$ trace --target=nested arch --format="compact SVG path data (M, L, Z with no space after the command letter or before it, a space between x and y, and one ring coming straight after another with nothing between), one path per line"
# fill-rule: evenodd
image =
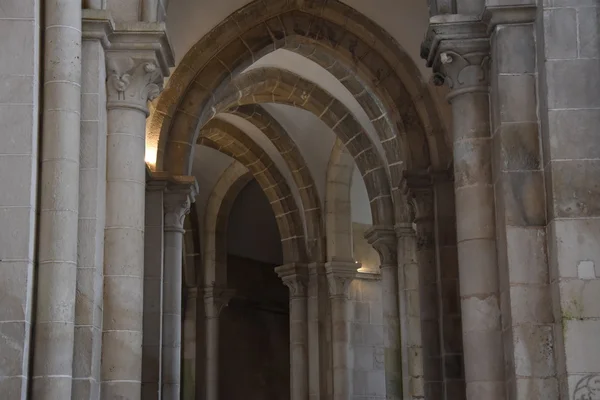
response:
M281 238L284 262L288 263L295 262L307 262L311 257L307 250L307 244L313 244L318 238L306 240L304 229L304 224L299 207L285 179L269 156L257 145L248 138L236 127L224 121L214 119L204 127L198 140L198 144L208 146L227 155L241 163L250 170L262 189L270 203L273 210ZM239 132L234 136L232 132ZM315 250L312 246L309 250Z
M292 50L303 48L297 44L306 38L318 45L311 59L327 67L355 95L364 88L365 96L359 96L359 101L378 129L381 137L389 137L388 155L390 164L394 164L398 154L411 158L409 168L425 166L431 163L445 165L449 157L443 138L442 127L429 91L422 83L415 65L395 41L381 28L358 12L338 1L315 1L267 3L257 0L234 13L197 43L187 54L169 82L169 86L159 100L156 111L151 120L149 141L158 147L157 168L169 170L177 167L171 164L178 158L168 155L195 130L195 124L185 120L192 116L198 116L214 90L266 52L286 46ZM399 138L405 133L409 138L410 151L400 149ZM402 167L398 163L393 172L393 183L398 185ZM335 65L343 66L342 71L336 72ZM330 65L331 59L339 60L334 66ZM429 151L435 152L430 161ZM368 102L362 97L377 100ZM297 51L306 55L306 49ZM354 80L352 75L363 81ZM178 129L169 130L172 125Z
M276 103L289 105L307 110L317 116L333 131L353 157L366 185L374 221L381 224L394 219L391 195L391 186L389 182L386 165L371 140L368 134L345 105L318 86L290 72L272 68L256 68L237 77L216 94L199 120L201 125L221 112L228 112L246 104L265 103ZM178 157L182 159L189 158L188 152L192 151L193 147L180 143Z
M214 187L208 201L204 218L203 252L203 275L205 286L213 284L219 287L227 287L227 245L226 234L229 215L234 202L240 192L253 178L252 173L244 166L236 161L224 171Z

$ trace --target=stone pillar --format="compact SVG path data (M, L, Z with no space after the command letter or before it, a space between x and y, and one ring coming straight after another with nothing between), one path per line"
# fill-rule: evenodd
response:
M393 400L398 400L402 398L402 362L400 325L398 267L398 244L395 231L390 227L379 227L375 226L366 232L365 237L378 253L380 258L384 336L384 363L386 382L385 386L386 392L386 399Z
M425 178L426 182L409 182L415 213L416 247L416 258L418 265L418 272L419 288L423 370L425 399L444 399L443 376L443 369L442 364L439 311L438 280L436 262L436 246L434 234L434 224L433 191L430 184L430 179Z
M470 17L457 16L449 23L443 18L432 18L422 54L427 58L427 65L434 68L436 84L447 82L451 90L448 96L453 112L454 164L458 248L466 387L468 399L505 399L504 366L495 229L495 213L491 163L492 156L491 149L489 111L489 42L486 25Z
M151 22L157 22L158 4L158 0L141 0L142 4L142 21Z
M288 264L276 268L275 270L289 290L290 300L289 306L290 324L290 356L291 368L290 372L291 382L291 400L308 400L309 383L308 378L308 312L307 296L308 270L306 265Z
M331 328L332 344L333 390L333 400L347 400L352 397L353 389L353 353L350 341L350 309L351 303L349 299L349 287L352 281L355 277L360 264L348 262L333 261L326 263L326 271L329 288L331 307L332 329Z
M397 225L395 229L398 240L398 255L400 268L399 273L399 287L401 291L400 296L404 300L400 305L400 318L402 337L403 399L424 399L424 389L420 310L419 283L419 274L416 256L416 235L411 223L406 222Z
M206 388L206 392L205 400L218 400L219 374L219 316L221 311L228 303L233 295L233 291L213 285L209 286L204 289L205 322L206 348L206 364L205 368L206 374L206 378L205 382Z
M111 35L111 47L107 52L108 131L107 142L107 198L106 207L104 305L102 360L102 398L107 400L116 398L141 399L144 256L145 179L145 127L148 113L147 102L159 94L163 76L168 75L168 65L173 64L165 33L160 25L130 23L127 31L117 31Z
M164 253L164 229L163 196L167 184L164 173L149 173L146 184L145 220L144 243L144 295L142 365L142 399L147 400L161 399L162 322L163 296L162 292Z
M107 131L105 49L108 45L108 35L113 29L113 24L107 15L100 11L83 10L82 28L83 32L81 97L82 101L81 126L78 244L78 261L75 315L75 333L73 371L72 398L81 399L98 399L100 392L100 369L101 355L103 299L103 271L106 183L106 135Z
M197 315L198 289L194 287L188 287L185 294L183 326L183 339L182 386L182 400L196 400L196 359L197 337L196 333L197 327Z
M180 400L181 354L182 297L183 275L182 265L183 253L183 239L184 231L183 227L185 216L189 213L191 203L194 199L197 192L197 185L194 177L172 177L173 181L168 183L164 196L164 261L162 295L163 300L162 319L162 348L161 371L161 398L167 400Z
M41 188L40 203L36 309L35 319L32 396L37 399L70 399L72 391L75 310L77 279L77 263L79 186L81 90L81 55L82 39L81 2L77 0L49 0L43 3L44 21L44 62L42 143L40 160L41 178L39 183Z

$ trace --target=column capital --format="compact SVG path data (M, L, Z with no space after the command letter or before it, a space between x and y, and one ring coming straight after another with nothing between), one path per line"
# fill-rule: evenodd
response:
M205 313L207 318L218 318L223 308L227 306L232 297L234 296L235 292L234 290L214 285L211 285L204 288L204 297Z
M189 213L191 205L198 191L197 183L194 176L178 176L176 177L171 177L169 181L166 185L163 203L165 212L164 225L165 231L177 231L184 232L183 227L185 216Z
M397 252L398 244L396 233L393 227L389 226L373 226L365 232L365 238L373 247L376 250L380 257L381 268L389 267L398 268Z
M397 238L410 237L414 237L415 235L415 231L412 223L405 222L403 223L399 223L394 226L394 228Z
M159 95L163 86L163 79L169 75L169 67L174 65L173 54L167 36L164 23L155 23L129 22L125 23L115 23L115 29L107 36L111 46L106 50L107 74L107 105L109 109L120 108L136 109L148 114L147 102L151 101Z
M289 263L275 268L275 271L289 290L290 298L301 298L307 296L308 276L308 266L303 264Z
M427 60L427 66L432 68L434 73L434 84L440 86L445 83L452 89L448 96L449 102L456 96L464 93L481 92L487 93L489 85L489 62L490 45L487 25L479 17L460 15L439 15L431 18L427 34L425 39L421 46L421 57Z
M356 262L348 262L332 261L325 264L327 278L329 289L330 298L349 298L349 288L350 284L357 274L357 270L360 268L361 264Z

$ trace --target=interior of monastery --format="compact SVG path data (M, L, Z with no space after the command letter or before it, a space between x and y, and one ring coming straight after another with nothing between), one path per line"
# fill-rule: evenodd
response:
M597 0L0 0L0 400L600 400L600 21Z

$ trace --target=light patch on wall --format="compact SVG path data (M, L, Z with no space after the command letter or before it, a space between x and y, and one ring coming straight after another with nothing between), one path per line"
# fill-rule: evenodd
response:
M151 146L147 145L145 151L145 161L149 166L152 170L154 170L156 165L157 157L157 147L155 146Z
M578 275L579 279L583 279L587 280L592 279L596 279L595 266L593 261L585 260L587 261L580 261L578 265Z

